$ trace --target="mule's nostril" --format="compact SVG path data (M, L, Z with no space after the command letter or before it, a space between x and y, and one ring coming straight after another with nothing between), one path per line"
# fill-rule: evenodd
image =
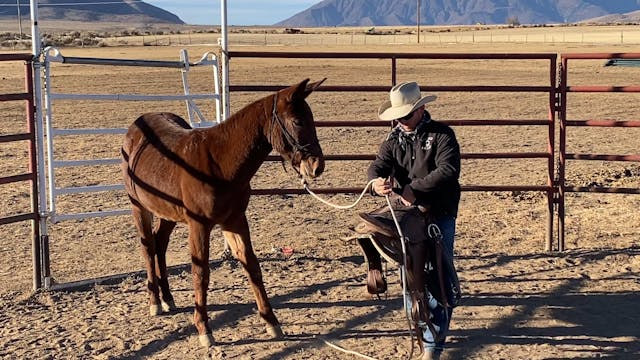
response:
M319 176L323 173L324 169L324 160L321 158L316 158L314 162L313 170L314 176L315 177Z

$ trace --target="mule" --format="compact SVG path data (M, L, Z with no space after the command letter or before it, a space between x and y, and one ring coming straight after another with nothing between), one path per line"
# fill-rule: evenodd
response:
M304 180L310 180L320 175L324 169L324 158L317 136L312 111L305 99L325 80L313 83L306 80L251 103L217 126L209 128L192 129L185 120L172 113L145 113L128 128L122 148L122 170L126 191L131 202L133 219L140 237L142 253L146 268L150 315L157 315L177 309L169 287L165 256L171 232L178 222L187 224L195 298L194 321L202 346L209 347L214 343L207 313L207 292L210 276L209 262L210 234L215 225L219 225L226 241L244 269L254 294L260 317L265 321L268 334L275 338L283 337L283 333L266 294L259 262L252 248L246 213L251 191L250 180L273 149L277 151ZM154 217L160 219L154 227Z

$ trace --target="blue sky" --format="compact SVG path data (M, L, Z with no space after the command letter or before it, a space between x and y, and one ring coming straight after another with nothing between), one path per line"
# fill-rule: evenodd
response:
M322 2L320 0L227 0L227 21L229 25L270 25L288 18L304 10L317 3ZM205 25L220 25L220 18L221 2L218 0L144 0L145 2L161 8L175 14L188 24Z

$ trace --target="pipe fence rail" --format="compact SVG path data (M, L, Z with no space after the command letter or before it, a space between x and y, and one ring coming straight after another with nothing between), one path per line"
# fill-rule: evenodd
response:
M640 86L569 85L569 60L595 60L618 59L640 59L640 53L570 53L561 55L561 73L559 89L561 102L559 112L560 128L558 172L558 225L559 229L558 250L563 251L565 247L565 233L564 229L566 213L565 205L566 193L574 192L608 193L631 194L640 194L640 186L633 188L597 186L575 186L566 184L566 172L567 160L589 160L635 162L640 162L640 154L605 154L583 153L567 153L567 138L568 128L575 127L614 128L612 127L633 128L640 128L640 121L623 119L617 120L603 119L571 120L567 119L567 109L569 105L567 93L640 93ZM638 146L633 149L638 151Z
M30 211L0 218L0 226L26 221L31 222L31 236L33 283L33 290L42 287L42 273L41 260L42 252L38 222L40 218L38 206L38 172L36 154L35 107L33 80L33 69L32 65L33 55L29 54L0 54L0 62L19 61L24 62L24 92L18 93L0 94L0 102L19 101L24 101L26 117L26 131L21 133L0 135L0 143L6 143L27 141L28 173L0 177L0 184L11 184L21 182L29 182Z

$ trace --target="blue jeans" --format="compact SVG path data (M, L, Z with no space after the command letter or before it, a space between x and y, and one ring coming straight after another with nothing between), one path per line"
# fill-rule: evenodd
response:
M426 351L435 352L441 352L444 348L444 346L446 335L449 329L449 325L452 314L452 308L445 309L438 304L435 309L431 310L432 314L433 314L432 323L438 327L439 327L439 332L442 336L442 340L437 342L434 341L434 337L432 333L428 328L423 331L423 343ZM442 234L443 247L443 251L448 255L450 259L453 259L454 249L454 243L456 222L456 218L453 216L440 216L434 219ZM409 299L407 309L411 310L411 302L409 297L406 297Z

